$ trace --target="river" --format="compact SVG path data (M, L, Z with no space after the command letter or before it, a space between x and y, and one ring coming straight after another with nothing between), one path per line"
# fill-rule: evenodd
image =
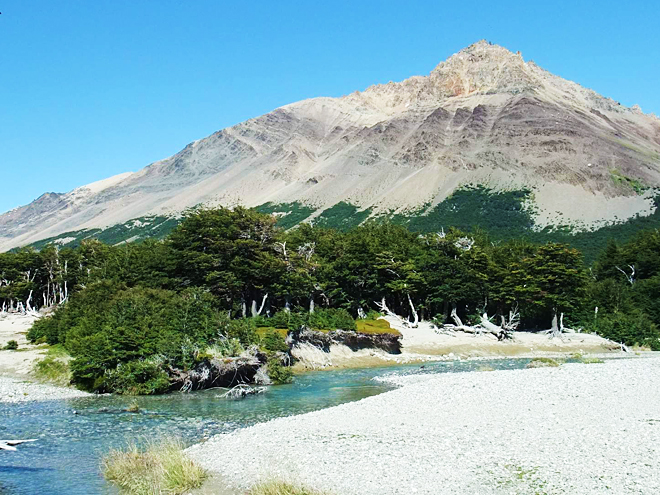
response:
M100 458L111 448L124 446L127 440L143 440L165 435L177 435L191 444L207 437L278 417L299 414L358 400L387 391L392 387L372 379L392 373L408 374L474 371L485 366L497 369L513 369L525 367L529 359L498 359L471 361L447 361L410 365L311 372L297 376L292 384L270 387L265 393L238 400L219 398L224 391L215 389L185 394L176 393L161 396L137 397L107 396L14 404L0 403L0 438L37 438L37 442L21 446L17 452L0 452L0 495L34 494L116 494L115 489L105 482L100 473ZM129 413L124 411L136 399L139 405L140 413Z

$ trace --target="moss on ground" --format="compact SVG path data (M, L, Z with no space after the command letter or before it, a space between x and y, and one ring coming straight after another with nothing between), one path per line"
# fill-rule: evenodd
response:
M369 334L390 334L394 335L401 336L401 334L398 330L391 328L391 325L386 320L382 319L376 320L356 320L357 330L358 333Z

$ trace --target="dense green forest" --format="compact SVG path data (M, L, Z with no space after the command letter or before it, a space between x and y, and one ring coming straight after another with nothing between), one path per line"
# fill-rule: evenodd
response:
M341 202L321 211L314 207L297 202L291 203L266 203L255 208L257 212L275 215L277 227L286 230L291 229L304 222L320 227L348 231L367 221L403 225L409 230L425 234L453 227L468 233L487 232L492 242L522 239L535 243L557 242L567 244L580 250L587 264L592 264L607 245L609 239L628 240L641 231L660 228L660 195L654 198L656 207L653 213L647 216L636 216L621 222L612 223L585 230L560 223L542 228L535 224L533 213L534 195L532 190L519 190L497 191L484 186L464 186L436 205L428 204L418 208L401 212L374 212L372 208L362 209L352 204ZM35 242L30 246L40 249L49 244L57 244L63 247L78 247L83 240L96 239L108 244L147 239L163 239L177 226L181 219L177 217L150 216L139 218L103 229L89 229L64 233Z
M500 241L479 230L468 233L455 229L421 234L395 222L374 221L344 230L302 224L288 231L278 227L276 217L253 210L220 208L191 211L165 239L110 246L92 238L71 249L50 245L0 254L0 310L23 311L56 307L53 315L38 321L27 336L32 341L63 345L74 359L71 364L74 384L87 390L150 393L166 391L175 370L187 370L211 356L234 356L251 347L260 348L274 382L289 380L286 333L304 328L355 331L357 315L373 315L383 298L390 310L406 318L416 312L423 318L445 323L453 308L463 321L477 323L484 312L491 316L507 315L513 307L519 309L522 330L548 330L555 315L564 314L564 324L632 345L639 344L660 350L660 234L656 229L641 232L623 245L611 240L592 266L586 266L581 251L562 243L540 243L524 239Z

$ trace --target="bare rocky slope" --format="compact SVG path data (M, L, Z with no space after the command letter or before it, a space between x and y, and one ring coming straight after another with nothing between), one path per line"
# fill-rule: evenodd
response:
M316 98L293 103L194 142L172 157L151 164L138 172L118 176L63 194L47 193L30 204L0 215L0 251L73 230L110 226L143 216L175 214L199 203L256 206L266 203L301 203L320 211L343 201L374 212L401 211L440 202L461 186L480 183L496 190L531 189L535 221L538 226L566 223L585 225L649 214L654 211L652 197L660 183L660 120L636 107L628 108L579 85L553 75L504 48L481 40L440 63L428 76L414 76L402 82L375 86L338 98Z

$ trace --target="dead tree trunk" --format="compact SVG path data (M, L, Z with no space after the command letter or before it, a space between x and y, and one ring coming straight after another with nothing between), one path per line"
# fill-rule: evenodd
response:
M411 299L410 294L407 294L408 301L412 312L413 313L413 317L414 319L412 324L412 328L417 328L419 323L419 317L417 312Z
M463 324L457 313L457 310L456 303L452 303L451 311L450 316L454 322L457 327L463 327Z

